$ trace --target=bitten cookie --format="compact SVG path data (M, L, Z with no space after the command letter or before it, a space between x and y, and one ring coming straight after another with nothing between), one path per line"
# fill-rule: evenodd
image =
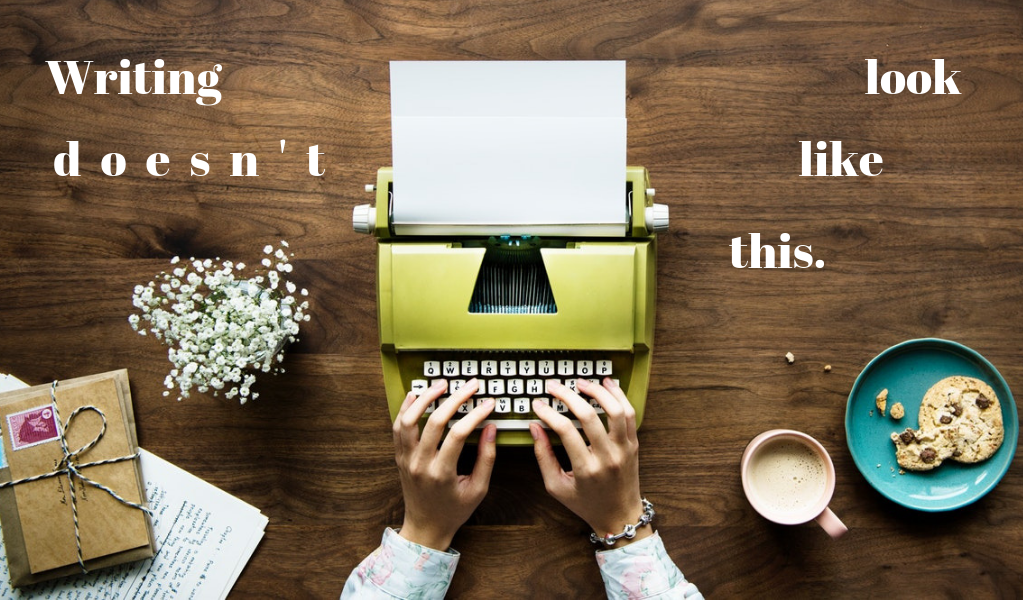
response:
M955 449L955 445L952 439L952 432L947 426L932 430L923 430L915 431L908 428L902 433L892 433L891 438L896 447L896 456L898 465L903 469L915 471L927 471L935 469L952 456Z
M922 430L948 428L952 430L953 449L952 460L965 463L979 462L991 457L998 450L1004 438L1004 425L999 400L991 387L979 379L962 376L951 376L940 381L928 390L921 404L919 415L919 425Z

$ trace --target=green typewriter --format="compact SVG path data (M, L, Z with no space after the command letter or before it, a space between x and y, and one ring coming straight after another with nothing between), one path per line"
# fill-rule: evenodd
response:
M492 172L477 173L481 181L500 181L498 189L514 198L542 196L541 201L508 213L506 200L481 201L479 192L453 185L416 179L444 161L476 160L480 166L508 160L508 147L492 148L494 138L509 132L500 120L473 120L470 133L456 142L438 150L435 134L459 129L443 116L430 115L425 127L442 129L416 133L412 141L400 137L409 116L396 110L396 70L432 68L438 63L392 63L392 108L395 166L378 169L376 183L366 187L375 193L375 205L356 205L353 216L354 229L377 237L377 300L383 377L392 421L409 391L421 392L438 380L446 380L449 394L475 377L480 383L476 396L460 408L458 419L484 398L495 398L495 410L480 427L495 423L499 445L532 445L529 423L541 423L530 407L537 398L574 420L566 405L546 393L547 380L556 380L575 389L577 377L598 382L607 376L618 382L636 409L638 426L643 419L651 368L656 292L656 233L668 229L668 206L655 203L645 167L624 167L624 131L621 152L611 160L621 160L620 175L578 164L551 170L543 193L536 193L535 182L501 173L501 164ZM574 209L584 215L574 224L549 208L579 190L574 186L554 191L551 182L574 171L617 183L600 208L586 196ZM551 119L543 120L543 132L530 133L530 157L535 158L537 136L570 136L583 129L624 129L624 124L599 116L550 131ZM468 76L463 72L452 75L433 71L431 81L443 81L448 95ZM472 147L472 157L451 157L450 147ZM549 169L551 156L540 156L531 169ZM488 71L508 63L484 63ZM517 73L499 72L500 78L515 78ZM422 147L412 152L398 151L417 144ZM566 150L552 147L552 156Z

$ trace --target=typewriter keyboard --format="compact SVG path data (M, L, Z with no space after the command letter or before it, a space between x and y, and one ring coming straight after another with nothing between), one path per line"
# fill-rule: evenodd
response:
M528 430L530 422L545 426L532 411L532 400L537 399L571 418L571 413L565 403L546 392L547 381L556 381L576 390L578 377L599 385L605 376L620 384L613 361L606 357L569 358L557 355L545 358L525 358L512 356L491 358L453 358L423 361L409 389L418 395L441 379L447 382L447 393L427 408L427 413L433 412L447 397L473 378L478 379L479 387L474 397L459 407L455 419L460 418L485 398L494 398L495 406L490 418L484 421L478 428L494 423L499 430ZM599 415L604 412L596 400L590 399L590 403ZM573 420L573 425L580 427L578 421Z

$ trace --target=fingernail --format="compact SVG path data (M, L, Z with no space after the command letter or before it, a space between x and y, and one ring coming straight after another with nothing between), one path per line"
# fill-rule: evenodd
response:
M532 406L534 410L534 412L538 412L535 409L543 404L540 400L536 399L535 398L532 402Z
M537 430L538 426L534 424L530 424L529 429L531 436L534 441L537 441L538 437L538 433Z
M546 391L551 392L561 386L560 382L553 380L548 380L546 383Z
M485 442L489 443L495 441L497 432L495 427L487 427L485 434Z
M441 390L445 388L446 386L446 381L444 380L438 380L431 385L431 389L437 390Z
M585 379L580 378L578 379L577 380L577 386L580 388L586 387L588 386L590 382L589 381Z
M465 386L473 386L478 387L478 379L474 378L466 382Z
M488 407L494 405L495 401L494 398L492 398L488 397L488 398L483 399L483 405Z

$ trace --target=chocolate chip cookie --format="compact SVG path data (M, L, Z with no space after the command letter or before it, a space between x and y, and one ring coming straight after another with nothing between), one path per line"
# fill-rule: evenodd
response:
M919 427L924 430L947 428L953 431L952 437L954 444L952 460L964 463L976 463L991 457L998 450L1004 438L1004 426L999 399L991 387L979 379L962 376L953 376L941 380L929 389L923 399L919 413Z

